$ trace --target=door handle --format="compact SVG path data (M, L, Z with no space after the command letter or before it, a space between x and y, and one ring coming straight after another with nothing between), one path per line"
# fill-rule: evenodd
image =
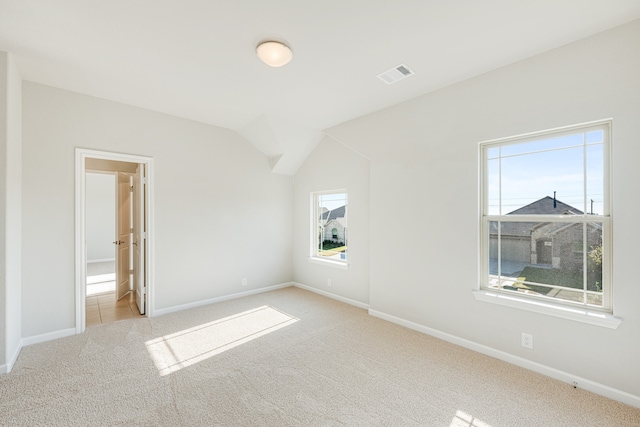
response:
M138 242L137 241L135 242L131 243L136 246L138 245Z

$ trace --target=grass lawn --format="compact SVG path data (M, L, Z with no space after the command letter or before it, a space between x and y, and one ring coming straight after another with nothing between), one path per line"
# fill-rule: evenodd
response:
M549 269L527 266L521 272L516 282L513 286L522 289L529 289L535 292L546 295L551 291L551 288L523 283L524 281L568 287L582 289L583 285L583 275L579 272L574 272L555 269Z
M320 256L325 256L325 257L337 255L341 253L342 252L346 251L347 247L345 246L339 246L341 247L337 247L325 250L320 250L319 252Z

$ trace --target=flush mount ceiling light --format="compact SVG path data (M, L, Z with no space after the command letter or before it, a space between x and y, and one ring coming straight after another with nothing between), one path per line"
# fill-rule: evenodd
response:
M293 54L290 48L281 42L273 41L265 41L258 45L256 49L257 56L266 64L272 67L280 67L290 62L292 58Z

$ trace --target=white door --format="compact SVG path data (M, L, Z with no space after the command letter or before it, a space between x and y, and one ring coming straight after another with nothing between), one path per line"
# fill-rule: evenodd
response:
M118 300L124 297L130 290L130 244L131 222L131 194L130 175L119 172L117 186L117 208L116 219L117 225L116 229L117 239L114 243L116 246L116 296Z
M144 208L145 204L144 169L144 164L139 164L137 168L134 177L132 198L133 206L133 282L136 295L136 303L139 310L140 314L145 314L146 289L145 284L145 235Z

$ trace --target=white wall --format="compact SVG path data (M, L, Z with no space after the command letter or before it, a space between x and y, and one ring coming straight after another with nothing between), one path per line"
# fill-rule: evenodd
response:
M393 219L395 233L371 233L371 281L370 304L372 309L562 371L640 397L640 290L637 265L640 258L640 230L638 226L640 169L638 165L640 125L640 20L626 25L327 130L328 134L366 156L371 161L371 231ZM612 165L614 314L624 320L616 330L499 306L475 300L471 292L478 287L478 222L478 142L604 118L613 118L613 152ZM535 348L531 350L520 347L520 334L524 331L534 335ZM412 84L410 79L397 84ZM317 165L315 173L320 174L321 166Z
M104 173L86 173L86 197L85 201L86 211L86 236L87 258L87 262L102 260L115 260L115 250L112 242L116 240L115 229L115 212L116 200L115 181L116 175Z
M154 158L155 280L153 287L155 306L157 310L292 281L292 242L292 178L270 173L267 158L235 132L25 81L23 87L23 337L29 337L74 327L75 302L74 277L74 147L150 156ZM242 277L248 278L248 286L241 286Z
M2 167L0 175L0 307L4 313L8 305L7 296L7 236L7 216L8 212L7 205L7 172L8 160L7 156L8 140L7 124L8 120L8 67L9 55L4 52L0 52L0 130L0 166ZM5 315L0 315L0 374L7 371L6 363L7 359L6 354L6 348L7 319Z
M22 114L21 102L22 96L22 81L11 55L0 51L0 130L0 172L0 233L0 314L0 371L10 370L20 350L21 328L21 285L22 281L21 248L22 222L21 218L22 160L22 126L21 122Z
M325 137L298 170L294 180L293 221L294 233L293 247L294 281L318 290L353 300L366 305L369 301L369 161L330 138ZM311 209L310 194L315 192L347 188L348 194L348 269L344 270L329 266L312 263L308 260L310 253L310 227ZM328 279L332 279L332 286L328 287Z

